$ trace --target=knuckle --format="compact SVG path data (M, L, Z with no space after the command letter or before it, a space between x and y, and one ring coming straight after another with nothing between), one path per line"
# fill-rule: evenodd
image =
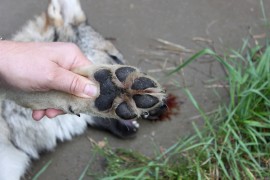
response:
M67 43L66 44L67 48L72 52L76 52L80 50L79 49L77 45L73 43L69 43L71 42Z
M48 70L45 74L46 78L44 80L42 84L44 84L42 85L50 89L53 89L57 90L61 89L61 87L59 83L59 79L61 79L61 74L56 70L50 70L50 71Z
M72 80L71 85L70 83L70 88L69 89L70 93L75 94L79 91L80 87L80 83L81 85L79 78L75 76L74 77Z
M48 81L44 83L49 83L47 84L52 83L56 80L57 76L58 76L56 71L50 71L46 73L46 81Z

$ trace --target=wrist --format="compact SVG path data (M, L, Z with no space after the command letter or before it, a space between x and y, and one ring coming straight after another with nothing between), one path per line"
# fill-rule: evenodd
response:
M4 70L6 66L7 59L7 55L10 50L8 46L9 42L10 41L0 41L0 79L3 79L5 75L4 74Z
M14 47L16 43L11 41L0 40L0 60L1 64L0 69L2 66L3 68L2 63L6 62L8 57L9 57L10 52Z
M13 86L14 84L13 80L12 82L13 77L16 77L16 74L13 67L14 65L16 68L16 60L19 58L15 57L16 52L15 54L16 49L18 49L18 44L17 42L9 41L0 41L0 80L3 82L5 82L5 84Z

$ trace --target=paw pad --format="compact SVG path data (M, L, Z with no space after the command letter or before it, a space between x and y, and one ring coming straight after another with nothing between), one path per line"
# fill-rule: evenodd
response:
M138 71L136 68L128 66L115 65L111 67L109 66L100 69L94 73L95 80L99 83L100 87L100 95L96 98L95 102L95 106L97 110L105 113L110 113L113 118L128 120L140 117L143 114L147 114L151 111L159 109L160 107L164 105L165 94L158 83L152 78Z
M131 67L122 67L118 69L115 71L115 73L116 75L119 80L119 81L124 82L129 74L135 71L135 69Z
M137 116L133 111L128 105L126 102L122 102L121 105L120 103L116 109L116 114L123 119L132 119L136 117Z
M133 99L135 102L137 107L142 108L148 108L152 107L159 102L159 99L156 97L149 95L135 95L134 94Z
M144 77L139 77L137 80L136 78L131 88L135 90L145 90L145 89L153 87L153 88L156 87L157 87L155 83L155 81L154 83L151 79Z
M103 69L104 70L100 70L94 74L94 78L100 83L100 96L96 99L95 104L95 105L99 111L102 111L107 110L111 108L114 100L118 94L119 94L118 89L114 83L112 82L112 78L111 73L109 70Z

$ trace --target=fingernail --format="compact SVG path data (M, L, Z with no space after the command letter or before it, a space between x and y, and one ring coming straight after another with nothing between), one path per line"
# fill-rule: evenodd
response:
M97 95L97 91L98 91L96 86L94 85L88 84L85 86L84 93L85 95L90 96L92 97Z

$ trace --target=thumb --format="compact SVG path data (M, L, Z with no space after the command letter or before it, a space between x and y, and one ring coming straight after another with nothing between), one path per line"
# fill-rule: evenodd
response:
M85 77L81 76L70 71L62 68L58 68L60 69L58 70L54 80L51 84L51 88L57 90L58 90L75 95L81 97L85 98L89 98L96 97L98 93L98 89L96 85L91 81Z

